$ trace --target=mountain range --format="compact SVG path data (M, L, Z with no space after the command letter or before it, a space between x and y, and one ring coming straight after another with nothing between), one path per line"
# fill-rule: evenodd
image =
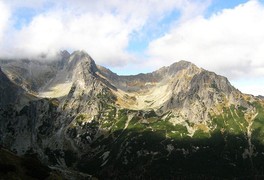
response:
M97 65L93 59L84 51L76 51L71 54L63 50L57 60L49 61L42 61L25 59L19 60L0 60L0 145L20 156L34 154L40 159L42 163L54 169L58 169L62 172L74 171L83 174L82 178L117 179L186 179L263 178L264 168L264 97L244 94L230 84L227 78L201 68L187 61L179 61L167 67L163 67L151 73L128 76L119 76L107 68ZM71 179L81 179L73 174Z

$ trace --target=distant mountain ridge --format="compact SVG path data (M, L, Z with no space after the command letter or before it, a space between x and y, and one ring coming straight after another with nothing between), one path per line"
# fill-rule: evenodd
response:
M260 175L263 171L261 163L264 158L264 98L244 94L232 86L226 78L198 67L188 61L180 61L151 73L128 76L119 76L108 69L98 65L85 51L76 51L71 54L64 50L57 61L50 61L44 62L28 60L0 60L0 96L0 143L5 147L21 155L30 152L37 153L40 159L48 165L68 169L72 169L101 178L149 179L155 177L159 179L188 178L242 178L250 176Z
M245 103L241 97L241 93L232 86L226 78L204 70L187 61L182 61L175 63L168 67L164 67L151 73L128 76L120 76L101 66L97 66L92 58L86 52L80 51L76 51L71 55L64 50L61 60L47 63L43 63L32 61L28 61L19 65L22 68L12 73L13 68L17 62L4 64L7 70L7 74L11 79L17 77L13 81L24 87L31 86L25 89L25 90L34 92L42 97L55 97L64 96L68 94L74 83L80 82L81 78L84 84L91 80L87 77L92 77L104 84L109 88L116 97L120 106L129 109L153 109L158 110L162 113L175 108L182 112L182 107L187 111L183 116L187 115L190 120L195 119L191 116L186 107L191 107L191 103L199 104L200 107L199 112L203 108L201 103L206 103L206 106L211 106L215 104L217 98L220 99L224 97L215 97L224 95L232 103ZM199 119L205 119L207 115L203 114ZM200 102L198 98L202 99L208 102ZM33 68L27 71L28 65ZM21 74L17 73L21 70ZM25 75L26 71L29 73Z

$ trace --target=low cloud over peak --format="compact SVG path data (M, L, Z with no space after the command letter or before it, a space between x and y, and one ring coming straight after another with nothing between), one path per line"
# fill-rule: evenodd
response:
M259 0L231 2L218 1L219 6L215 5L216 0L201 1L191 0L166 0L162 2L156 0L150 1L124 1L120 0L108 1L104 0L100 1L73 0L65 1L38 0L40 1L26 0L22 1L14 0L6 1L0 0L0 58L33 58L52 59L62 50L66 49L71 52L82 48L91 55L97 63L114 69L126 74L150 71L182 59L190 61L202 67L227 77L236 83L243 79L243 86L248 83L244 83L248 78L251 83L256 78L264 83L264 32L264 5Z
M158 62L162 59L167 61L175 57L181 59L188 59L201 66L229 76L235 78L242 76L246 76L249 74L256 76L264 76L264 72L259 69L264 67L264 50L263 52L264 44L264 18L264 7L256 1L251 1L245 4L240 5L233 9L224 10L215 14L208 18L200 16L172 28L167 34L160 38L153 40L148 47L148 54Z

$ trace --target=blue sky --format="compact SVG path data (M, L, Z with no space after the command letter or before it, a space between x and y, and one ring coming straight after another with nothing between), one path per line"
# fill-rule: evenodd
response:
M141 33L134 33L132 36L131 40L127 49L129 52L138 53L142 54L147 49L149 42L153 40L164 35L170 27L171 24L176 22L180 19L181 15L180 11L179 10L175 10L165 14L163 18L158 21L155 25L144 26L140 32ZM204 13L204 17L209 17L213 15L211 14L217 13L223 10L224 9L228 9L236 7L236 6L247 2L247 0L213 0L215 1L211 1L211 3L208 7Z
M224 9L228 9L232 8L231 9L241 4L243 4L249 1L247 0L214 0L208 8L205 14L205 16L209 17L210 15L211 17L212 13L214 13L218 12Z
M191 61L198 66L228 77L234 85L244 92L256 94L264 94L264 50L264 42L262 42L264 38L264 0L178 0L166 0L162 1L154 0L147 1L137 0L102 0L98 1L86 0L59 0L55 1L47 0L12 0L8 1L0 0L0 57L5 58L19 58L24 57L39 59L41 54L46 54L48 58L55 58L58 52L65 49L69 51L82 49L88 52L98 64L106 66L119 74L134 74L153 71L163 66L168 66L176 61L183 60Z

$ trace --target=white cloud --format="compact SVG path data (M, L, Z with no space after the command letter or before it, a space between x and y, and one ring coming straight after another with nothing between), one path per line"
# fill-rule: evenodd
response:
M10 11L6 5L4 3L0 1L0 42L2 41L4 34L8 26L8 20L10 16Z
M11 29L5 41L0 43L6 47L0 51L1 56L36 57L43 53L52 56L59 50L66 49L74 50L79 49L85 50L100 64L111 66L120 66L136 60L135 55L128 53L126 49L133 33L141 30L147 23L156 23L173 10L180 10L184 16L187 16L186 9L192 9L197 5L196 1L188 0L164 0L162 3L158 0L143 1L139 0L124 1L122 0L103 0L99 1L85 0L54 1L48 0L41 0L37 2L30 0L19 1L17 0L12 0L4 2L15 12L18 8L35 8L37 15L27 24L22 24L24 25L20 30Z
M150 57L150 63L154 66L168 65L173 62L182 59L191 61L197 65L226 76L231 79L264 76L264 25L264 7L257 1L250 1L231 9L227 9L214 15L207 19L201 16L197 17L186 22L181 23L174 27L164 36L151 42L147 51Z
M27 7L31 7L35 8L43 6L43 4L44 4L46 0L22 0L24 1L16 0L9 0L4 2L6 3L12 8Z
M38 16L33 19L31 23L15 33L15 44L12 44L13 49L21 56L37 56L42 53L46 53L50 56L55 55L58 50L69 49L75 50L78 49L84 49L100 62L107 59L113 63L119 58L128 59L128 55L123 52L125 47L128 42L128 27L111 15L104 15L100 16L91 14L83 14L77 17L68 13L52 13L54 12Z
M55 4L52 8L42 12L35 16L29 24L25 24L21 29L17 30L10 28L10 31L6 35L5 41L0 42L0 45L5 46L0 51L1 57L17 57L21 58L26 57L38 57L43 54L47 54L49 58L55 56L59 50L67 49L70 50L84 49L94 57L99 63L120 64L125 63L121 60L130 60L134 58L124 51L128 43L129 33L135 28L131 23L127 23L122 19L107 11L104 14L99 11L93 12L85 11L81 12L77 11L76 6L70 6L59 8ZM10 7L14 7L12 3Z

